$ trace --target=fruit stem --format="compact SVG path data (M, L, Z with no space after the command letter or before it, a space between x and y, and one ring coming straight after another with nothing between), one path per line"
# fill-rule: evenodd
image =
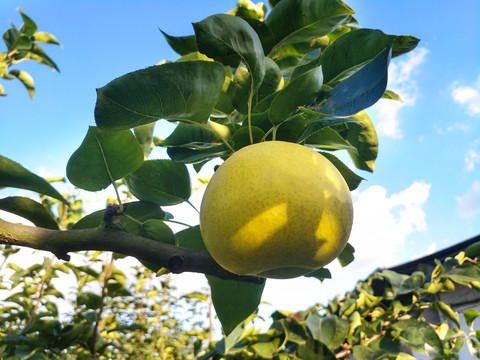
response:
M186 202L199 214L200 214L199 210L188 200Z
M164 219L161 221L168 222L169 222L181 225L186 227L191 228L195 227L195 226L182 222L174 220L168 219Z
M272 129L272 141L275 141L276 139L276 133L279 126L280 125L275 125Z
M253 100L253 79L251 80L251 84L248 102L248 115L247 113L248 119L248 125L250 141L250 144L253 144L253 135L251 121L252 102Z

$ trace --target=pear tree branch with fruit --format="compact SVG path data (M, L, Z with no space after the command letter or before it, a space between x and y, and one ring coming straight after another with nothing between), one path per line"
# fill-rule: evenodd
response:
M334 153L347 153L359 170L373 172L378 146L375 129L365 110L383 98L396 102L400 98L386 87L390 59L415 49L419 40L411 36L388 35L379 30L360 28L350 7L341 0L270 0L270 11L264 5L241 0L230 13L212 15L194 24L191 35L173 36L162 31L168 44L180 55L179 59L131 72L96 90L95 125L90 126L83 141L67 163L67 177L78 188L94 192L113 186L118 197L116 206L84 216L68 230L60 231L48 214L32 200L16 197L0 199L0 208L27 218L37 226L32 227L0 221L0 241L5 244L24 246L50 251L66 261L70 252L89 250L111 251L138 258L146 266L156 271L205 273L208 278L215 308L226 335L258 308L266 279L308 276L322 280L330 274L324 266L337 258L344 266L353 260L353 248L348 242L353 216L350 192L364 179L348 168ZM190 202L191 186L190 171L198 171L217 158L224 160L207 186L200 210L200 224L175 233L168 226L174 219L161 208ZM69 205L53 186L10 159L0 157L0 186L33 190ZM157 121L168 121L177 125L172 133L154 136ZM151 158L152 147L165 148L166 158ZM123 185L136 201L126 201L119 195ZM233 306L236 312L225 311Z

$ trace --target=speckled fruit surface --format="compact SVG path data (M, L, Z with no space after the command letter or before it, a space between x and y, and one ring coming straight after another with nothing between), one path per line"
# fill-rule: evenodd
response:
M244 147L228 158L217 170L208 184L202 201L200 213L200 226L203 239L208 250L216 261L227 270L240 275L253 275L276 278L291 278L309 273L327 264L337 257L348 241L353 221L353 211L350 191L344 179L333 164L322 155L307 147L293 143L278 141L268 141Z

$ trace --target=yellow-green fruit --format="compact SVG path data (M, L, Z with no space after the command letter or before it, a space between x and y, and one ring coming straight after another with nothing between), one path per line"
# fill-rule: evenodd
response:
M350 191L343 177L331 162L315 151L302 145L279 141L268 141L244 147L232 155L218 168L207 187L201 204L200 217L201 234L209 252L220 265L231 272L241 275L253 275L276 278L290 278L309 273L327 264L337 257L346 245L352 227L353 211Z

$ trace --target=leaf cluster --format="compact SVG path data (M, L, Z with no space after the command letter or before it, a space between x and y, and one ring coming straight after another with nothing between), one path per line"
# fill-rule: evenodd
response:
M212 336L205 324L208 309L206 300L208 296L202 293L194 293L179 297L174 295L175 289L170 283L170 275L156 278L154 273L142 266L133 267L135 282L128 281L125 273L115 264L115 260L98 253L85 253L79 264L61 263L53 257L23 268L11 262L5 265L5 274L10 271L11 276L2 275L1 288L10 294L1 302L0 317L0 358L5 359L104 359L125 358L162 359L191 359ZM67 294L57 290L55 278L73 278ZM66 313L61 314L57 305L67 298L73 307Z
M407 275L388 270L378 270L365 280L357 283L354 290L330 300L327 304L314 306L304 311L294 313L281 311L274 312L271 317L272 325L263 333L248 324L255 316L248 319L236 328L201 359L345 359L353 357L360 360L383 359L394 359L411 360L424 356L431 359L445 359L458 358L463 347L467 345L472 355L480 356L480 331L474 328L474 322L480 315L477 310L471 309L459 314L446 300L448 295L462 288L480 291L479 282L480 271L479 258L470 259L462 251L454 258L448 258L443 263L438 261L432 273L426 274L420 271ZM461 328L462 319L467 326Z
M6 80L18 79L25 87L30 97L33 98L35 93L34 81L30 74L23 70L11 69L9 68L25 60L31 60L49 67L56 71L60 71L55 63L46 53L38 43L60 45L55 36L47 32L39 31L37 25L30 17L26 15L22 9L18 8L23 21L23 24L18 28L12 24L10 29L6 30L3 35L3 40L6 46L6 51L0 53L0 77ZM0 84L0 96L4 96L8 95L4 91L4 87Z

